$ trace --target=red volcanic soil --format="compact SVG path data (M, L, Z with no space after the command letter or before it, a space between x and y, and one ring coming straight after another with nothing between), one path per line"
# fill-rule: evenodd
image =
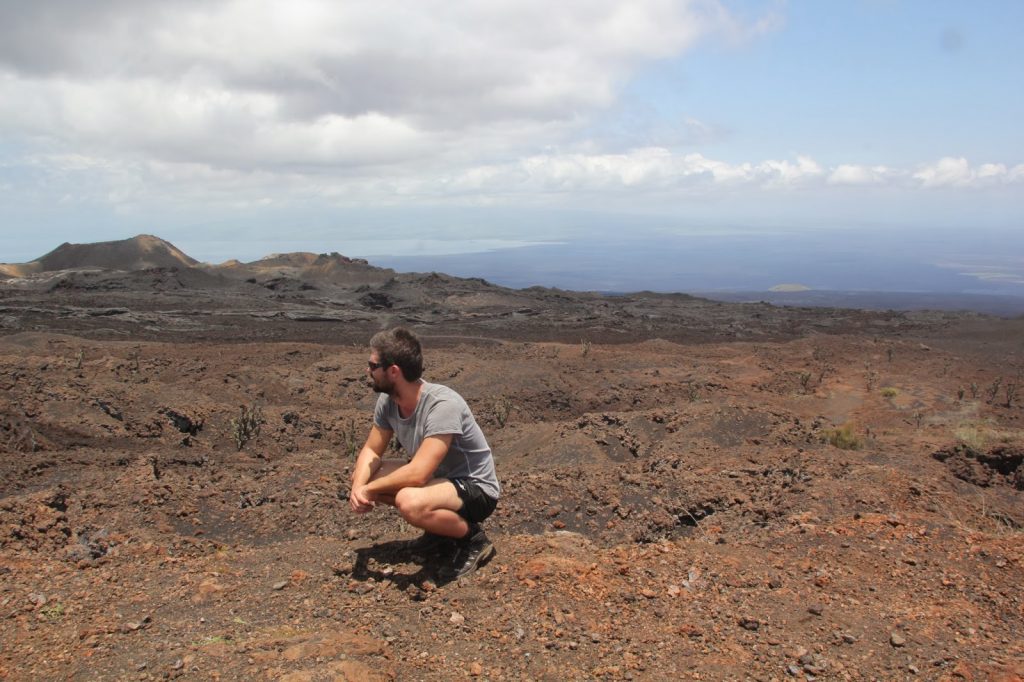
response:
M184 271L161 269L121 276L86 273L38 282L15 281L0 292L0 666L0 679L445 680L885 679L1020 680L1024 674L1024 445L1021 322L944 314L875 314L715 304L682 297L599 297L544 290L517 292L442 276L396 276L343 295L322 285L275 288L281 276L197 292ZM460 582L438 581L438 558L410 556L400 542L418 535L387 508L360 517L347 511L348 474L369 425L374 396L365 383L366 340L375 328L397 322L413 326L424 338L428 380L449 384L468 398L494 449L505 493L487 528L498 550L494 559ZM255 413L258 432L238 428L243 409Z

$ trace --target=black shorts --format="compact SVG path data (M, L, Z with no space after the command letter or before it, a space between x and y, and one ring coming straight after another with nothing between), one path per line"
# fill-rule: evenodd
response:
M469 523L478 523L483 521L491 515L496 508L497 500L486 494L474 480L466 478L455 478L450 479L464 505L456 512Z

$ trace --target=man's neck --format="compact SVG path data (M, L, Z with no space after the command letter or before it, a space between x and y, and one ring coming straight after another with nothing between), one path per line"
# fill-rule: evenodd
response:
M392 397L398 406L400 414L403 418L408 418L416 408L418 401L422 384L422 380L418 380L410 383L404 383L400 386L396 386L396 392Z

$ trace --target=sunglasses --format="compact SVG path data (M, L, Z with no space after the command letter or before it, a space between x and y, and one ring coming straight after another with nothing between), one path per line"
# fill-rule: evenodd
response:
M370 372L372 372L379 368L385 368L389 366L394 363L388 363L384 362L376 363L368 360L368 367Z

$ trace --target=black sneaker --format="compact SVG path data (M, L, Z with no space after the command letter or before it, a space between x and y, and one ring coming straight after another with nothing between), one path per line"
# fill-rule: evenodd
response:
M443 536L428 532L424 532L420 537L403 543L402 549L407 552L414 555L425 557L451 549L455 541L453 538Z
M483 530L478 528L468 538L458 541L456 551L449 564L442 567L439 573L439 577L446 580L455 580L470 573L491 559L497 552Z

